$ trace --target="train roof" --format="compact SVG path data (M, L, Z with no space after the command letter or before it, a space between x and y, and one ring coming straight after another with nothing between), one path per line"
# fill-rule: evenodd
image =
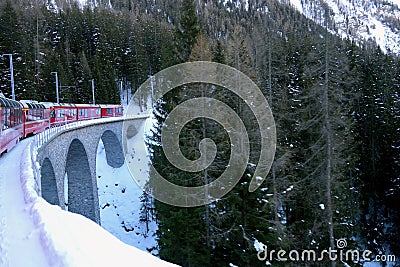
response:
M120 107L122 107L122 105L118 104L100 104L100 107L103 108Z
M46 108L57 107L76 107L76 105L74 104L66 103L62 103L46 102L40 102L40 104L43 104Z
M96 104L75 104L76 107L96 107L100 108L100 105Z
M2 107L6 107L21 108L21 104L18 102L4 97L0 96L0 106Z
M24 108L37 109L44 109L46 108L44 104L38 102L33 100L20 100L19 102L21 103Z

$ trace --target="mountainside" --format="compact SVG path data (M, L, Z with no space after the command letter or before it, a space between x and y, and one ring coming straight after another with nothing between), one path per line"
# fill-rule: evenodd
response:
M358 43L368 40L374 42L386 53L394 53L400 56L400 0L374 0L370 1L360 0L324 0L320 1L310 0L278 0L283 4L290 5L301 13L306 17L321 25L325 24L324 16L327 6L334 23L329 23L329 27L330 31L344 38L348 38ZM269 12L270 1L252 0L219 0L218 3L224 3L229 12L234 8L242 9L246 11L250 9L263 12ZM98 5L114 8L133 5L132 1L100 0L77 0L81 6L89 5L100 6ZM153 5L158 5L155 1Z
M55 78L51 73L58 72L58 82L71 88L61 93L62 102L89 103L92 98L91 80L95 79L95 95L97 103L128 103L130 97L149 77L171 66L188 61L209 60L228 65L247 75L259 88L266 98L273 113L276 129L276 152L271 170L260 189L249 193L248 186L264 148L256 115L247 102L230 89L196 83L174 88L154 104L155 125L147 141L151 163L169 182L190 187L196 187L217 179L231 164L231 148L236 146L229 134L217 120L206 118L193 119L183 127L179 137L179 149L187 159L196 160L201 154L199 143L206 138L212 139L217 146L215 160L204 170L194 173L184 171L170 162L163 151L161 129L173 109L190 99L206 96L223 102L233 110L226 118L235 113L241 118L248 133L250 148L249 160L235 188L215 203L194 208L175 207L145 196L142 201L143 219L154 215L158 228L156 235L158 256L164 260L185 266L266 266L335 266L331 260L325 259L319 263L278 261L274 258L264 262L259 259L260 242L268 246L268 251L311 250L322 252L335 247L335 241L346 240L349 251L369 249L375 257L395 255L400 260L400 149L399 131L400 119L400 57L394 55L396 40L384 47L386 55L371 37L378 37L386 24L394 32L398 24L394 5L371 2L362 7L354 0L344 8L354 13L355 19L346 14L345 24L340 24L333 14L340 14L340 1L315 5L298 1L299 12L292 7L296 2L273 0L151 0L91 0L90 4L68 0L3 0L0 4L0 51L13 54L16 98L55 101ZM10 80L9 61L7 57L0 60L0 89L6 97L10 95ZM336 266L363 266L349 258ZM369 32L370 40L363 41L360 32ZM353 40L340 39L354 33ZM376 25L366 27L367 22Z
M335 23L329 27L331 31L344 38L349 38L358 42L365 40L371 40L377 43L384 52L392 52L400 56L400 0L374 0L370 1L360 0L355 0L351 1L345 0L325 0L321 1L305 0L281 0L281 2L291 5L307 17L313 20L320 25L324 25L324 16L325 8L329 7L331 17Z

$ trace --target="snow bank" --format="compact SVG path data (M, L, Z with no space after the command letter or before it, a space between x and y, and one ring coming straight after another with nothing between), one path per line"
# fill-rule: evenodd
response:
M67 212L57 206L51 205L38 195L35 189L36 184L33 173L31 154L31 144L29 144L25 150L21 159L21 183L25 201L33 220L36 229L39 233L41 244L51 266L80 266L176 266L176 265L163 261L145 252L133 247L127 245L120 241L95 223L88 219L80 215Z

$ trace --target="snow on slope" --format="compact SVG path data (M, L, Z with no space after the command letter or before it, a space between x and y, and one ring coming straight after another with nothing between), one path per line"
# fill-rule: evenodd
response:
M96 168L100 210L101 223L102 227L127 244L131 245L144 251L156 252L157 243L154 236L157 229L157 225L155 221L149 221L147 231L145 222L140 222L140 211L141 207L140 196L142 196L143 192L131 176L126 164L118 168L113 168L108 165L106 159L104 145L100 140L97 157ZM139 134L135 144L136 152L135 158L141 161L135 162L136 170L142 170L138 175L148 177L148 158L146 149L142 150L138 150L139 143L143 143L143 137L147 123L143 123L140 129L138 129Z
M327 4L333 13L333 18L335 22L335 28L330 30L343 38L349 38L359 42L366 40L371 40L377 43L384 52L392 52L400 56L400 30L393 24L389 21L400 21L400 0L376 0L372 1L358 0L323 0L321 4L320 1L304 0L279 0L283 3L288 3L307 17L313 20L320 25L324 25L324 16L323 3Z
M24 140L7 154L3 155L0 159L0 266L22 266L26 267L33 266L50 266L47 261L40 244L40 232L35 230L34 224L30 215L30 205L26 205L19 178L20 174L20 167L19 160L29 144L29 140Z
M398 6L399 8L400 6L400 0L387 0L390 2Z
M177 266L172 264L165 262L147 253L122 242L92 221L80 215L67 212L62 210L57 206L51 206L40 197L35 205L35 209L41 214L41 224L46 236L44 243L51 243L54 249L47 254L50 260L51 266L117 266Z
M385 53L390 52L400 55L400 28L393 21L399 25L400 17L400 0L323 0L319 1L311 0L280 0L280 3L289 4L306 16L321 25L324 25L324 11L323 7L326 3L332 11L335 24L334 28L330 28L331 32L337 34L343 38L349 38L359 43L365 40L371 40L378 44ZM245 0L217 0L225 4L232 3L237 9L244 5L244 10L249 10L249 1ZM93 2L89 0L77 0L81 6L92 5ZM259 10L264 10L268 13L268 6L265 6ZM112 8L110 0L107 4ZM230 11L229 7L226 8Z
M124 243L90 220L80 215L61 210L61 208L48 203L36 194L30 151L30 139L21 143L0 159L0 258L0 266L25 266L36 266L40 267L53 266L83 267L89 266L177 266L170 263L165 262L145 252Z

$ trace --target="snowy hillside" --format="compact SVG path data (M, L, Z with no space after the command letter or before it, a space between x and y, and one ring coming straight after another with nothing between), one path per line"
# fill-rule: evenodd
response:
M119 168L113 168L108 165L106 160L105 149L101 140L98 147L96 167L98 191L100 208L101 226L120 240L127 244L156 255L157 243L155 239L155 232L157 229L157 225L155 221L150 219L147 223L141 220L141 207L142 205L141 198L143 191L132 178L126 163ZM139 175L147 177L149 168L147 159L146 150L142 151L138 149L141 144L145 148L142 137L145 127L150 124L144 123L138 131L142 134L135 139L136 143L135 146L137 153L137 157L140 161L135 162L137 171L141 170Z
M283 4L287 4L292 6L307 17L313 20L320 25L324 25L324 21L325 7L328 6L331 12L331 16L334 20L334 25L330 27L331 32L335 33L343 38L349 38L359 43L365 40L374 41L385 53L390 52L400 55L400 0L373 0L369 1L363 0L324 0L320 1L310 0L278 0ZM228 2L234 3L237 8L240 8L243 4L244 10L257 6L257 10L266 10L268 13L268 6L261 8L252 0L224 0L225 5ZM81 6L90 5L98 5L97 0L77 0ZM111 1L108 1L108 6L112 7Z
M377 43L384 52L392 52L400 56L400 0L374 0L370 1L360 0L325 0L321 1L305 0L281 0L282 3L290 4L307 17L313 20L320 25L324 25L324 15L325 11L323 6L328 5L335 23L335 25L329 29L344 38L348 37L358 43L364 40L371 40Z

